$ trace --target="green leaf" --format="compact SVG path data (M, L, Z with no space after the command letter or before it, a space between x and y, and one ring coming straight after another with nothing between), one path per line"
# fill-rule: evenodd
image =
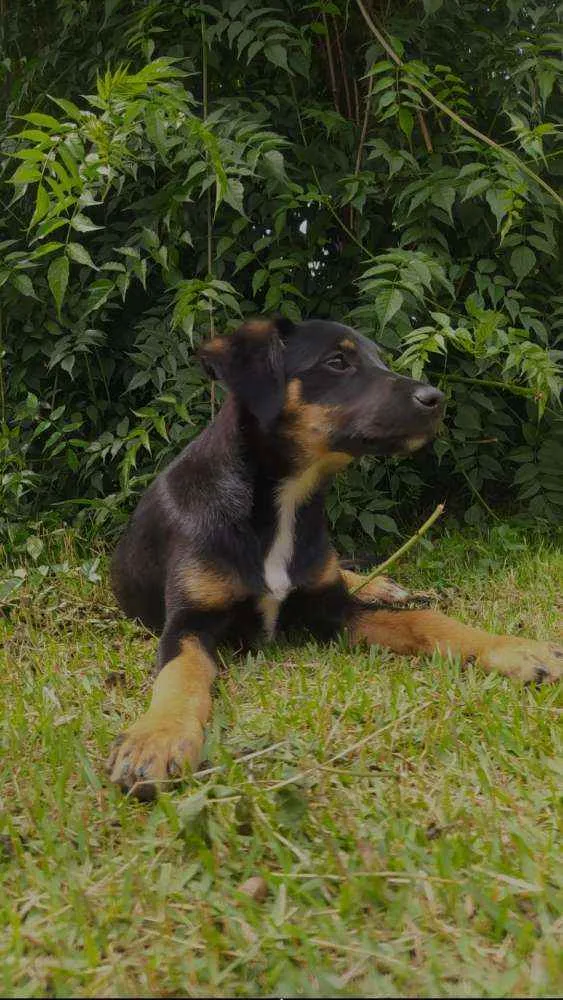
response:
M32 282L28 275L20 272L13 272L11 276L11 282L14 287L24 295L28 297L37 298Z
M51 261L48 269L47 276L48 284L54 299L58 315L60 316L61 308L67 288L69 275L69 262L65 255Z
M398 113L398 123L401 130L409 140L412 134L414 123L414 119L412 113L405 106L401 106Z
M37 189L36 201L34 213L30 222L30 228L36 225L47 213L50 207L50 201L48 193L40 183Z
M67 245L67 253L69 257L78 263L86 265L96 270L98 270L91 257L87 249L83 245L72 242Z
M28 121L32 124L50 129L60 130L61 126L60 122L53 117L42 113L34 112L20 116L22 119Z
M286 183L287 181L285 170L284 156L277 150L269 150L264 155L264 161L271 172L281 183Z
M71 227L80 232L87 232L104 228L93 223L89 218L79 212L78 214L71 219Z
M10 183L17 185L21 185L35 182L41 180L41 173L34 165L27 163L22 163L14 173L10 179Z
M244 191L243 184L238 179L229 178L228 183L223 194L223 200L232 206L240 215L244 215L244 208L243 199Z
M375 524L378 528L387 533L399 534L398 526L393 518L385 514L376 514L373 515Z
M382 331L401 307L403 306L404 296L397 288L392 288L383 290L378 297L375 305L377 314L380 321L380 327Z
M86 308L82 315L83 317L94 311L98 310L104 304L115 287L114 282L108 279L99 279L90 286L88 299L86 303Z
M455 189L451 187L438 187L432 194L432 203L438 207L442 208L453 222L452 209L456 195Z
M287 60L287 54L285 49L279 44L270 44L265 47L264 52L268 60L277 66L287 71L289 71Z
M359 519L363 529L370 537L374 538L375 522L374 514L371 511L365 510L360 512Z
M524 245L516 248L512 253L510 259L510 264L518 280L518 285L532 270L536 263L536 255L530 248Z
M37 536L29 536L26 542L26 549L31 558L36 562L43 550L44 544L42 540Z

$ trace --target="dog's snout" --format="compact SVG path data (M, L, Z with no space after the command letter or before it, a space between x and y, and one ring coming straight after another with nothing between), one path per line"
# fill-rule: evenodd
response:
M444 394L436 388L430 385L422 385L414 391L413 397L416 403L428 410L436 410L442 406L444 399Z

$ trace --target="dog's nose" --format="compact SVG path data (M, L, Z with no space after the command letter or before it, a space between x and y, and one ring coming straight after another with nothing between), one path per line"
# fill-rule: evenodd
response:
M445 398L443 393L436 388L430 385L421 385L414 393L414 399L419 405L427 410L434 410L441 407Z

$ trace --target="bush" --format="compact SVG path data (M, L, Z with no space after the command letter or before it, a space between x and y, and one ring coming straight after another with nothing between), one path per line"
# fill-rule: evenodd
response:
M3 530L13 537L18 519L38 518L54 503L57 517L91 517L111 531L153 474L206 423L220 399L194 362L194 347L211 332L232 328L248 313L278 311L290 317L325 316L352 322L382 345L394 366L439 383L449 397L447 428L432 449L407 462L362 463L334 488L328 509L343 548L368 547L378 532L395 532L436 498L447 498L473 524L499 503L542 523L559 519L563 500L563 439L557 368L563 323L563 277L556 141L561 113L561 30L554 5L402 2L376 17L363 2L314 2L299 10L288 0L193 3L58 0L57 6L39 0L15 7L5 18L3 174L3 241L0 246L2 384L0 399L0 475Z

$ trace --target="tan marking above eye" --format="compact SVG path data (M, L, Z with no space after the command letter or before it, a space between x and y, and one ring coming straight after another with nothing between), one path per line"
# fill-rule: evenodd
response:
M250 320L243 325L243 328L246 334L250 336L262 337L274 330L274 325L270 320L257 318L257 319Z
M349 339L343 339L338 345L341 349L350 351L357 352L357 346L354 342Z

